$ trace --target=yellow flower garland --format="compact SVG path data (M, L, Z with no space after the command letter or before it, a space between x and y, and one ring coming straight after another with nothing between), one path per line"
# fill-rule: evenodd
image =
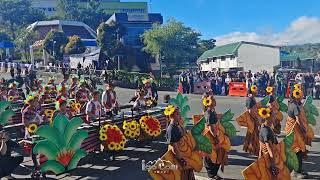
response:
M295 84L294 87L294 89L298 89L301 90L301 85L299 84Z
M14 97L13 96L9 96L8 99L8 101L12 102L14 99Z
M143 129L146 134L153 137L157 137L157 136L161 135L161 128L160 121L157 119L153 117L149 116L143 116L142 118L141 116L140 123L141 129ZM150 122L150 120L155 121L155 122L157 125L158 126L156 130L152 130L148 127L147 123L148 119Z
M252 92L257 92L258 89L256 85L252 85L250 89L251 89Z
M270 86L266 88L266 92L270 94L271 92L272 94L273 89L274 88Z
M124 133L125 136L130 138L134 138L133 139L138 137L139 135L140 137L140 126L137 122L137 121L134 120L130 122L124 121L123 125Z
M118 151L124 149L126 141L127 141L125 137L122 133L118 126L114 125L107 124L102 127L101 127L99 132L100 136L99 138L108 149L112 151ZM110 140L112 141L112 137L109 138L107 133L109 129L111 129L117 131L121 133L121 140L120 142L110 142Z

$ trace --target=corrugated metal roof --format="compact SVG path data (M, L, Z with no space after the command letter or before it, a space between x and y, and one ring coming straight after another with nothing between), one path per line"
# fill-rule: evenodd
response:
M238 43L234 43L221 46L218 46L213 49L209 50L205 52L199 57L198 61L203 61L207 60L207 58L217 57L221 56L230 55L234 55L238 49L241 44L241 42L236 42Z
M302 61L311 59L315 59L316 58L311 55L307 53L301 52L293 52L291 53L281 53L280 60L280 61L284 62L282 61L295 61L299 59Z

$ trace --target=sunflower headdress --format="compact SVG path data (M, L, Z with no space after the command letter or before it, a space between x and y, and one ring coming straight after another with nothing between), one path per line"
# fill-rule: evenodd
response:
M266 92L269 94L271 94L273 91L273 87L269 86L266 88Z
M30 101L34 100L35 99L35 95L31 94L29 95L28 96L24 102L25 104L29 105Z
M17 87L17 83L18 84L15 80L14 82L10 83L8 87L10 88Z
M296 99L301 99L303 96L303 94L301 90L300 89L296 89L292 92L292 96Z
M169 105L165 108L164 113L166 116L171 116L175 111L175 107L173 105Z
M258 111L259 116L264 119L266 119L270 117L271 116L270 112L271 114L271 110L268 108L260 108Z
M257 92L258 90L257 86L256 85L252 85L250 89L252 93L253 92Z
M295 84L294 87L295 91L296 89L301 90L301 85L299 84Z
M56 103L55 107L57 110L60 109L60 105L63 103L67 103L67 100L63 97L61 97Z
M211 96L207 96L209 97L204 97L202 101L203 105L206 107L210 107L212 105L213 101Z

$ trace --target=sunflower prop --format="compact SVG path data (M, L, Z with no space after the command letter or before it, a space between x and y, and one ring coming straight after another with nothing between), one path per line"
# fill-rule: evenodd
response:
M140 125L137 121L133 120L134 121L128 122L124 121L123 126L124 134L126 137L134 139L140 136Z
M266 88L266 92L269 94L271 94L273 91L273 87L269 86Z
M45 109L44 112L45 116L50 120L51 123L54 114L54 110L50 109Z
M120 130L118 126L108 124L102 127L101 128L99 133L100 135L100 140L101 140L103 145L109 149L111 151L116 151L123 150L127 141L121 130Z
M295 99L301 99L303 95L302 96L302 91L300 89L296 89L292 92L294 93L292 94Z
M37 130L38 128L37 124L31 123L33 124L28 125L27 129L30 134L34 134Z
M30 101L34 100L35 96L33 95L29 95L24 102L25 104L29 104L30 102Z
M264 119L266 119L270 117L270 112L272 111L268 108L260 108L258 112L259 116Z
M256 85L252 85L250 89L252 92L257 92L258 89Z
M161 126L159 120L151 116L143 116L139 121L142 129L143 129L146 134L152 137L158 137L161 133Z
M149 108L150 107L154 104L154 101L150 99L146 100L146 104Z
M204 100L202 102L205 107L210 107L211 106L213 102L211 97L210 96L202 99Z
M166 107L164 111L164 113L167 117L168 116L172 115L175 111L175 107L172 105L170 105Z

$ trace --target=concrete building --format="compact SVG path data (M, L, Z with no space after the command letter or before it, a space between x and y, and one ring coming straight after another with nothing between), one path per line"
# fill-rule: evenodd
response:
M271 72L275 66L279 65L280 61L280 47L262 44L250 42L241 41L241 42L234 43L216 47L203 53L198 59L198 63L201 71L210 71L214 70L227 71L246 71L250 70L253 72L257 72L262 70L266 70Z
M162 24L163 22L163 18L161 14L156 13L152 13L146 14L142 16L137 16L132 14L122 13L115 13L105 22L108 24L114 23L112 22L118 23L123 26L126 30L126 34L123 38L123 43L128 46L134 48L135 53L136 65L141 69L147 70L148 69L156 70L160 70L160 66L158 62L147 54L142 51L143 45L142 41L140 36L147 30L151 29L153 24L156 23Z
M147 2L120 2L120 0L100 0L101 4L99 7L103 9L105 13L109 14L118 13L124 13L135 14L148 13L148 6ZM50 15L49 16L53 15L57 12L58 0L32 0L32 6L39 9L44 11L46 15ZM81 0L77 2L82 6L86 7L88 0Z

